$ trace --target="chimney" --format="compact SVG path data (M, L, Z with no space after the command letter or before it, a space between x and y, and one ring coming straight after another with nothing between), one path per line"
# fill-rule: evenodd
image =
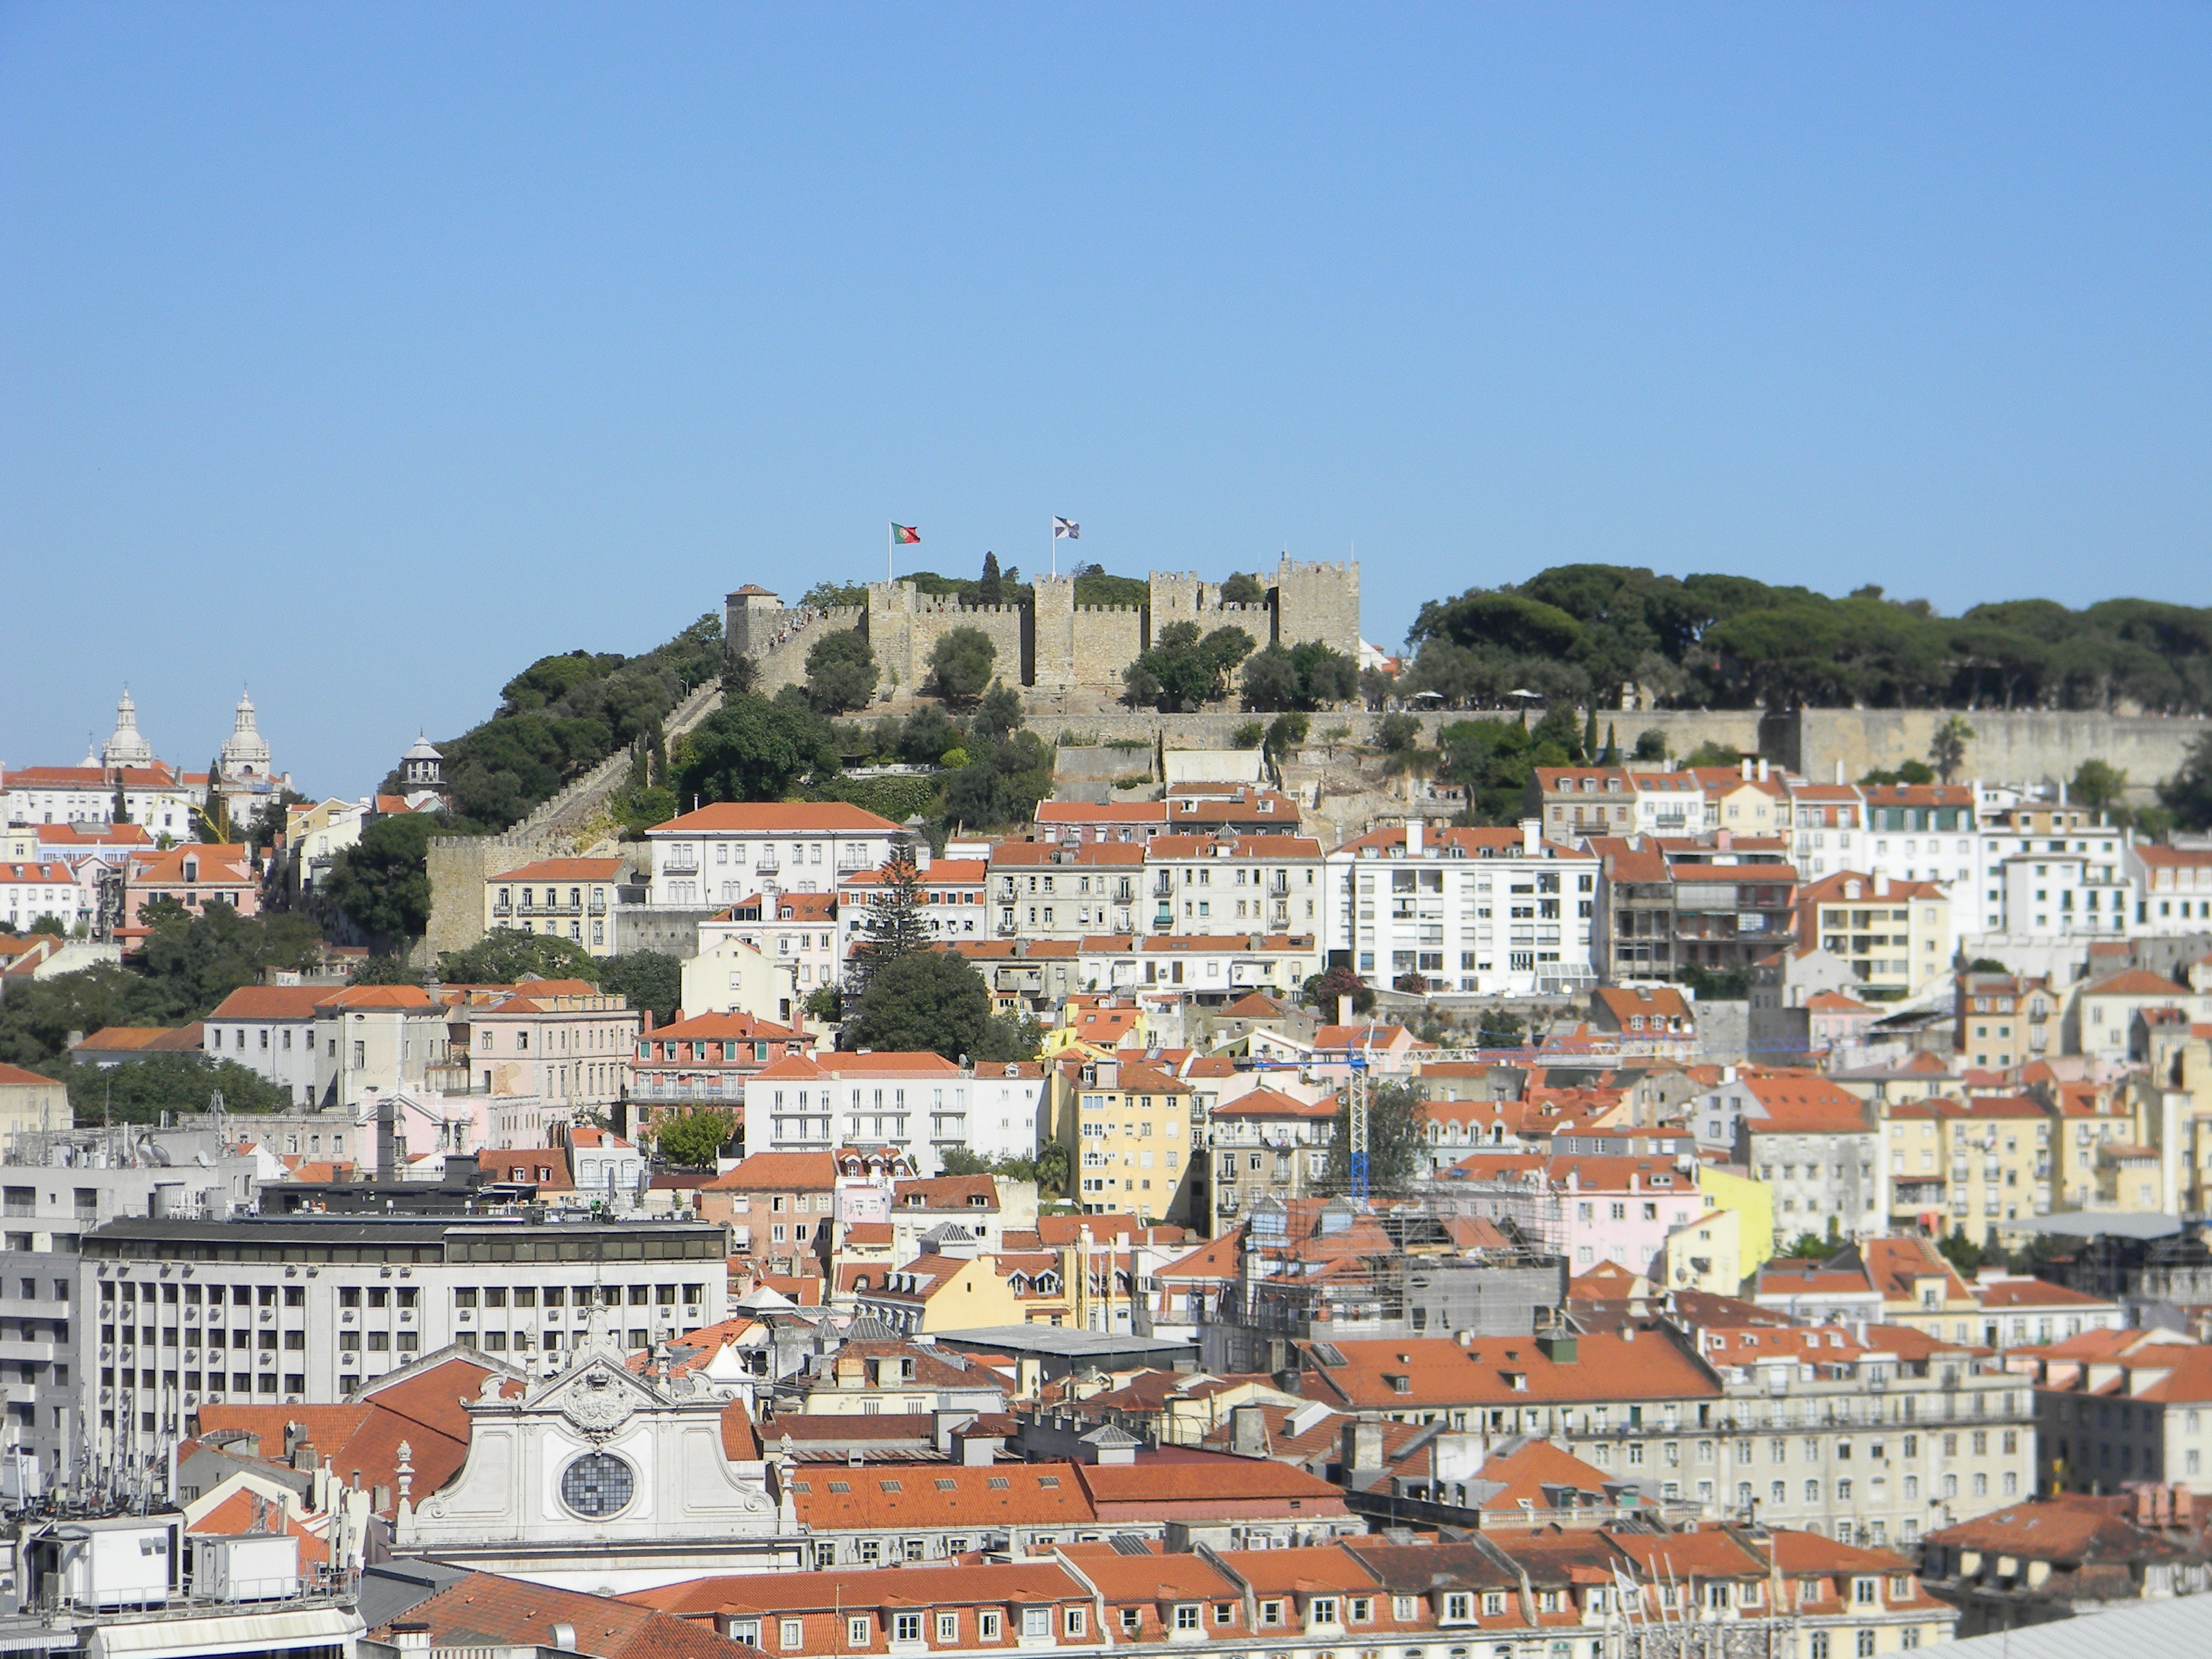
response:
M1383 1462L1383 1425L1379 1422L1356 1420L1346 1424L1341 1431L1340 1456L1342 1474L1346 1478L1357 1472L1382 1468Z
M1337 1023L1341 1025L1350 1025L1353 1021L1354 1016L1353 998L1350 994L1340 994L1337 1000Z
M930 844L926 838L915 842L914 848L914 858L917 872L925 872L930 869L933 854Z
M1757 761L1757 780L1761 782L1768 781L1770 775L1770 763L1768 758L1762 756Z
M391 1627L393 1646L401 1652L428 1652L431 1645L429 1627L426 1623L394 1623Z
M1541 821L1535 818L1524 818L1519 821L1522 840L1522 854L1526 857L1536 857L1540 851Z
M568 1652L578 1652L578 1633L574 1625L568 1623L554 1623L550 1628L550 1645L556 1649Z
M1890 878L1886 872L1878 872L1875 874L1873 882L1874 896L1877 897L1888 897L1890 890Z
M1844 762L1839 757L1835 761L1834 774L1834 781L1838 787L1846 783Z
M1265 1423L1264 1407L1257 1403L1237 1406L1232 1411L1232 1450L1236 1455L1251 1457L1265 1457L1267 1454L1268 1438Z
M1742 757L1740 762L1741 776L1743 781L1750 781L1753 775L1753 763L1751 757Z
M1408 817L1405 826L1405 853L1409 859L1421 857L1423 851L1424 821L1417 817Z

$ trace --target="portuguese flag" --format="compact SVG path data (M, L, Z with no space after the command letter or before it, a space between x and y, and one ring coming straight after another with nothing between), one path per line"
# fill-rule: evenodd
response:
M918 544L921 538L917 527L900 525L894 523L890 526L893 542L897 544Z

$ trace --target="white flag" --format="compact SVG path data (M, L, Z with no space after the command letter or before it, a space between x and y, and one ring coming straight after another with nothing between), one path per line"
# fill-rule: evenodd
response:
M1071 520L1055 516L1053 521L1053 534L1055 540L1060 538L1079 539L1079 525Z

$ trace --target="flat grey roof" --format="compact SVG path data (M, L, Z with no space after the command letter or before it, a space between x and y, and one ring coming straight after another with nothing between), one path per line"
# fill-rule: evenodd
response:
M2086 1237L2105 1235L2144 1240L2177 1236L2185 1229L2181 1218L2157 1212L2062 1212L2043 1216L2004 1220L1995 1224L2002 1231L2056 1234L2068 1237Z
M2113 1606L2107 1610L1968 1638L1934 1649L1947 1659L2142 1659L2144 1655L2180 1655L2212 1650L2212 1595L2191 1595Z
M988 1328L935 1333L940 1345L989 1348L1011 1352L1031 1352L1067 1358L1090 1358L1123 1355L1167 1357L1196 1352L1196 1342L1100 1332L1073 1328L1024 1325Z

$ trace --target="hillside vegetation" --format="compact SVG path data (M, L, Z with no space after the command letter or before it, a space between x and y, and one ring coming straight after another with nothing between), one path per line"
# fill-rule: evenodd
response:
M1892 600L1877 586L1863 586L1842 598L1729 575L1662 576L1641 568L1579 563L1548 568L1524 581L1425 603L1407 638L1416 657L1398 684L1401 692L1435 691L1452 704L1496 705L1515 690L1536 690L1551 702L1617 708L1632 684L1672 707L1929 707L2110 710L2126 704L2154 713L2202 713L2212 708L2212 610L2139 599L2112 599L2077 611L2040 599L1976 605L1957 617L1941 617L1924 600Z

